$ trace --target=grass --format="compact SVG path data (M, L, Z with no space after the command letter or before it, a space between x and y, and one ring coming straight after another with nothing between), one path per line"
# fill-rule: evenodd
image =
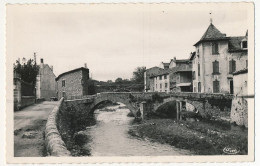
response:
M150 119L138 125L133 126L129 131L129 134L141 138L148 138L152 140L157 142L169 144L178 148L190 150L193 153L199 155L221 155L226 154L222 151L226 147L230 147L235 148L240 151L237 153L243 155L247 154L248 141L247 140L247 129L238 127L233 127L229 124L224 123L220 126L220 122L209 121L195 122L187 122L185 121L177 122L172 119Z

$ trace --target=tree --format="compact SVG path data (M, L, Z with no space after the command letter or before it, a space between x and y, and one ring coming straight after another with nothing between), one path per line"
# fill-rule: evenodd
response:
M113 83L113 81L111 80L107 80L107 83Z
M19 60L16 61L16 64L14 64L14 72L15 72L21 76L21 80L22 80L29 83L33 83L34 86L36 83L36 78L38 74L39 69L39 65L38 67L36 63L33 59L30 59L26 62L25 58L23 58L24 62L21 64Z
M137 67L133 73L133 81L137 83L142 83L143 85L144 81L144 73L146 69L146 67L142 66L144 67Z
M115 81L115 83L122 83L123 81L123 79L119 77L119 79L118 77Z

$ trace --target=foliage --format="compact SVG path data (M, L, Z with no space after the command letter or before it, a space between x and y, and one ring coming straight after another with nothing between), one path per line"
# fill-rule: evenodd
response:
M96 86L94 80L90 79L88 81L88 94L91 95L96 94Z
M143 65L143 67L137 67L133 73L133 81L137 83L144 83L144 73L146 69Z
M29 83L33 83L34 86L36 83L36 78L38 74L39 68L36 63L33 59L30 59L26 62L21 64L19 60L16 61L16 64L14 64L14 72L15 72L21 76L21 80L22 80Z
M123 79L119 77L119 79L118 77L115 81L115 83L122 83L123 81Z

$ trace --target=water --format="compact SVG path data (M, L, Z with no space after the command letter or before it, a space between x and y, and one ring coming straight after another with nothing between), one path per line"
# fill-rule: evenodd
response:
M120 104L119 106L106 107L112 109L116 109L116 111L110 112L103 111L97 110L95 111L96 125L87 128L84 132L86 134L90 137L90 141L82 147L90 149L91 155L94 156L157 156L180 155L185 155L190 152L183 150L175 148L169 145L152 142L148 140L138 139L135 137L129 135L128 131L132 124L134 118L130 117L126 117L130 110L119 108L125 105Z

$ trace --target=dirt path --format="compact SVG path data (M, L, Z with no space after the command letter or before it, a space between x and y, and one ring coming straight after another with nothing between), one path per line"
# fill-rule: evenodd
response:
M14 156L17 157L37 157L44 156L46 155L46 151L44 147L44 141L43 134L48 116L52 109L56 106L58 102L52 102L46 101L39 104L32 105L14 113Z

